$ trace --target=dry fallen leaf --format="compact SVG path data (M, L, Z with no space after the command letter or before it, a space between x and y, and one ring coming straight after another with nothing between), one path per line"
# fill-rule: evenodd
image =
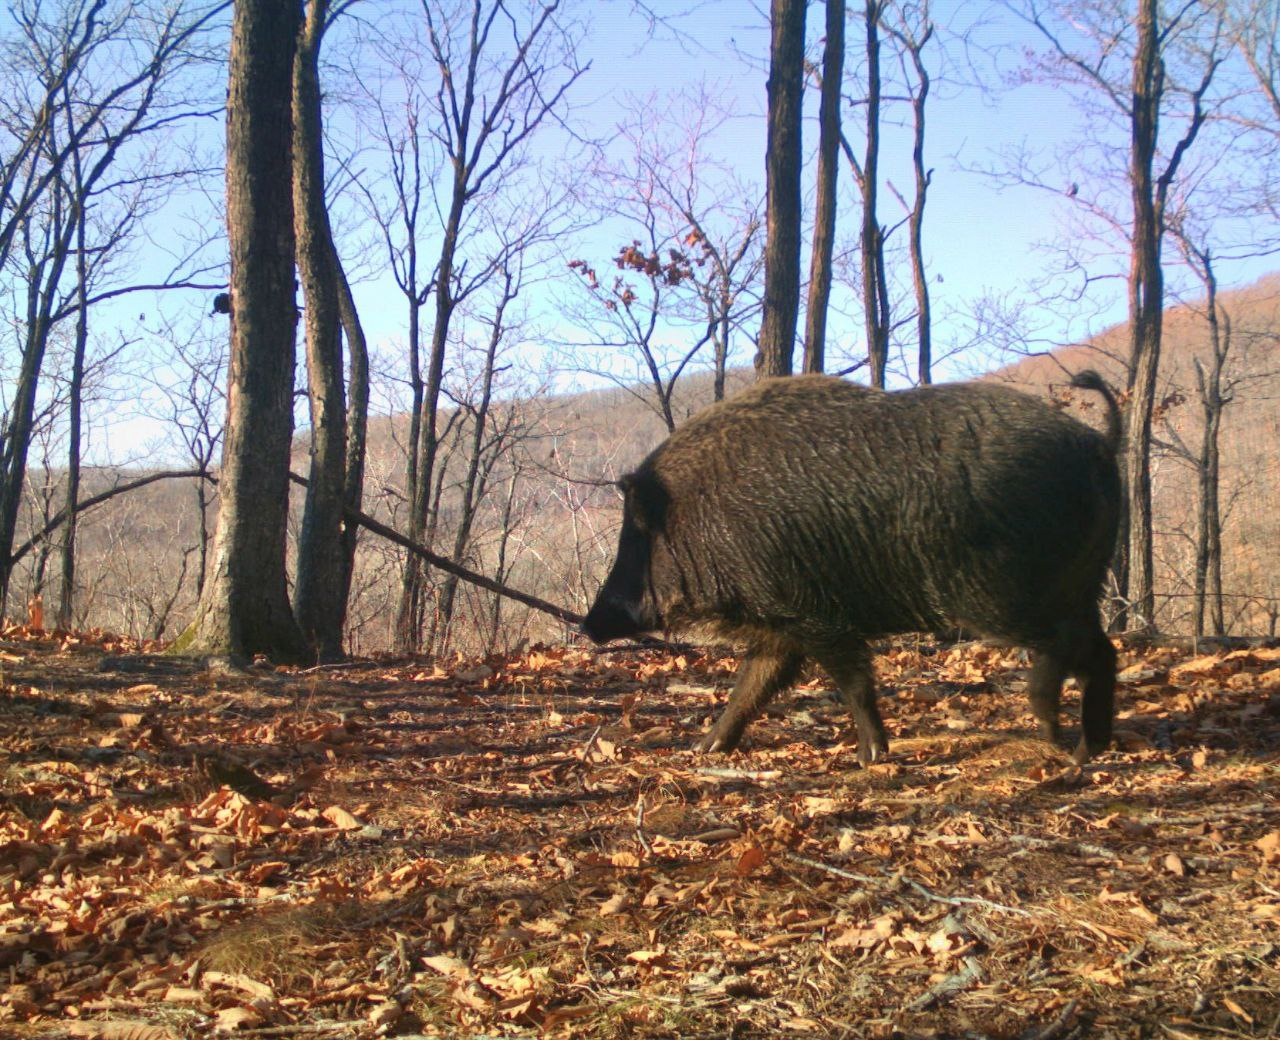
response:
M754 844L740 855L735 866L736 873L741 876L748 876L765 863L767 858L763 849L758 844Z
M237 1030L249 1028L259 1025L263 1020L263 1016L253 1009L248 1007L238 1006L220 1010L216 1016L216 1028L220 1031L232 1032Z
M1228 997L1223 997L1223 1004L1230 1012L1250 1025L1254 1025L1254 1018L1249 1014L1236 1002Z
M363 827L364 823L358 819L345 809L335 805L327 808L320 814L327 820L342 830L355 830Z
M145 1022L133 1021L82 1021L66 1023L62 1028L71 1035L89 1040L175 1040L174 1033L164 1027Z

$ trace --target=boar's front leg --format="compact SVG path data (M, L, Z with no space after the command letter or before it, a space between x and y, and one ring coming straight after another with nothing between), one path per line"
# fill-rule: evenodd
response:
M857 758L865 766L884 757L888 750L888 742L883 723L877 708L874 676L868 651L864 643L856 646L815 654L819 663L836 684L842 702L853 716L858 734Z
M728 752L736 748L746 728L761 712L774 695L793 684L805 659L801 653L756 647L749 651L739 667L735 684L727 705L707 736L698 745L698 750Z

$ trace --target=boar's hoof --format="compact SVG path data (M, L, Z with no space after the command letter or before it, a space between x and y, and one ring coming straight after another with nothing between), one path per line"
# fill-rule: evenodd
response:
M1077 766L1082 766L1092 758L1106 750L1110 744L1110 740L1093 742L1082 736L1072 756L1073 761Z
M696 745L696 750L707 753L719 752L727 753L736 749L741 739L744 727L723 727L718 724L712 728L709 734Z
M865 767L883 759L888 755L888 741L882 736L878 736L870 740L862 740L860 737L857 752L857 758L860 764Z

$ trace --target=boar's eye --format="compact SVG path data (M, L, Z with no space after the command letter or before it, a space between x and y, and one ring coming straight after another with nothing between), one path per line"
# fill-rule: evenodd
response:
M669 494L658 479L651 473L626 474L618 483L625 496L625 510L639 530L646 533L660 532L665 528L669 501Z

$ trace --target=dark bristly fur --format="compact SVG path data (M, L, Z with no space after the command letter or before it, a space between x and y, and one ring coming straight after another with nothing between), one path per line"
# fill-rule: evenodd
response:
M884 394L823 375L768 380L693 417L620 482L626 499L617 559L583 626L596 642L663 628L689 628L747 642L749 650L728 705L702 746L708 750L731 750L771 697L792 683L806 658L813 658L832 676L857 725L861 761L872 762L888 749L875 698L867 639L895 633L957 627L1031 649L1035 661L1028 695L1044 736L1057 740L1060 687L1069 673L1083 680L1082 737L1075 756L1081 762L1109 745L1116 655L1100 624L1098 601L1116 535L1120 487L1114 452L1118 418L1113 397L1094 373L1082 373L1075 385L1105 393L1110 416L1108 437L1030 396L996 385L959 383Z

